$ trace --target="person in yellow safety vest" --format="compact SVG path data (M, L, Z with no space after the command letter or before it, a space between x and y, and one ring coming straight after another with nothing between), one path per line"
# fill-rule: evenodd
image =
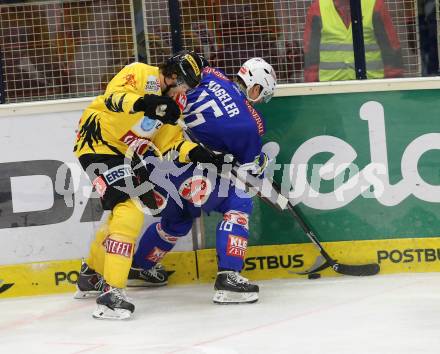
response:
M155 145L155 135L160 132L161 143L167 148L177 151L179 162L208 162L213 158L194 142L184 141L180 126L175 125L182 114L182 109L174 99L199 84L203 67L207 65L206 59L191 51L182 51L170 58L159 67L152 66L142 63L133 63L123 68L109 83L104 94L96 98L84 111L79 122L74 152L100 198L103 209L112 211L106 221L98 230L92 243L87 261L83 262L77 284L76 299L97 296L97 307L93 314L93 318L116 319L129 318L134 311L134 306L126 296L124 291L132 261L136 240L140 234L144 219L144 213L137 197L128 192L128 188L138 182L140 177L132 167L134 158L145 153Z
M315 0L308 9L304 34L304 82L344 80L351 80L356 79L351 21L350 0ZM403 76L404 72L400 44L389 13L383 0L361 0L367 79L399 77Z

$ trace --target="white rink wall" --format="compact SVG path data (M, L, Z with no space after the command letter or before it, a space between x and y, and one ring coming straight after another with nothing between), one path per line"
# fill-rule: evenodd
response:
M73 153L75 130L83 109L91 102L92 98L22 104L0 105L0 148L2 152L0 162L0 237L3 241L0 250L0 265L81 258L87 256L89 245L100 220L104 217L101 213L91 212L89 196L91 192L90 182L82 170ZM189 234L180 240L174 251L192 250L192 240ZM66 172L71 173L72 181L70 186L58 182L65 180ZM146 217L146 225L153 221L153 217ZM57 173L62 177L58 180Z

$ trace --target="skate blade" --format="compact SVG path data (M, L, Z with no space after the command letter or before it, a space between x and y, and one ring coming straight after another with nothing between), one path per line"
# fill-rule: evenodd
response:
M127 283L127 287L159 287L167 285L168 284L167 280L166 282L158 283L146 282L145 280L137 279L128 279Z
M92 314L93 318L98 319L122 320L125 320L130 318L132 314L133 313L128 310L124 309L117 309L113 310L108 307L104 305L97 305L97 307L93 313Z
M99 295L103 293L100 291L82 291L78 289L77 290L74 295L74 299L80 299L95 298L99 296Z
M250 303L254 303L258 301L259 297L258 292L250 292L244 293L234 292L222 290L217 290L214 295L213 302L219 304L233 304Z

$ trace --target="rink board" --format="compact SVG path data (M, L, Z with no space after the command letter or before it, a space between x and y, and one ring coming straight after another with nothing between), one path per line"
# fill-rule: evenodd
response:
M4 135L0 141L0 151L8 151L0 156L0 239L2 243L0 250L0 265L20 264L73 259L78 259L88 254L90 244L99 225L106 216L100 205L99 196L91 191L91 184L73 153L76 126L82 111L73 102L62 104L40 102L29 105L6 105L0 108L0 131ZM188 235L179 239L174 250L179 251L193 251L192 237ZM154 217L146 216L144 228L154 221Z
M433 272L440 271L440 238L413 238L411 239L396 239L369 241L348 241L323 243L324 247L331 256L342 263L357 264L373 262L378 262L381 267L381 274L408 272ZM0 266L0 298L33 295L40 295L67 292L74 292L81 260L64 260L4 266ZM305 278L294 273L308 269L312 265L319 254L312 244L287 244L271 246L252 246L248 248L243 275L253 280L259 280L281 278ZM196 251L174 252L167 254L163 262L167 270L172 272L169 279L169 285L184 284L199 282L214 282L216 271L216 257L214 248ZM339 275L329 269L323 271L320 275L328 277Z
M384 92L359 92L353 87L353 92L275 97L269 104L258 107L266 119L266 132L262 140L279 145L279 153L276 158L275 180L285 185L284 196L291 195L290 200L322 241L331 242L339 241L433 237L440 234L440 176L439 172L440 146L439 89L415 90L396 90ZM288 213L281 213L255 199L255 205L249 227L255 245L284 244L309 242L301 228ZM204 219L208 237L206 243L209 248L215 247L215 229L219 218L214 215Z
M267 118L266 142L277 142L281 150L276 160L282 166L274 176L280 180L281 171L285 172L289 182L294 186L294 166L307 166L310 173L301 193L291 198L333 258L343 263L379 262L383 273L439 271L440 246L437 238L440 234L440 176L438 172L440 129L438 114L438 93L440 78L430 79L374 80L363 83L318 83L314 85L288 85L277 90L277 97L261 110ZM0 142L0 148L9 153L2 155L0 163L0 188L2 192L0 226L0 298L74 291L81 257L85 256L97 227L103 217L89 183L72 152L78 118L92 98L22 104L0 105L0 130L4 135ZM254 246L249 248L243 274L251 279L296 278L295 272L304 270L313 264L318 254L300 227L288 213L280 213L256 201L250 224L250 241ZM214 229L219 221L216 217L204 226L206 250L194 251L191 236L180 238L174 252L167 255L164 263L171 272L170 284L182 284L194 282L211 282L216 272ZM370 166L382 167L383 171L373 182L366 177ZM332 170L325 170L335 156L338 167L351 162L350 167L337 175L335 165ZM334 272L327 269L322 276L336 276ZM315 186L313 176L321 176Z

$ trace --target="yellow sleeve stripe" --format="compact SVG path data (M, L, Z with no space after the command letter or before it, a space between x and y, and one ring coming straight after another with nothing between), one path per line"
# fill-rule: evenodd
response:
M189 141L184 141L179 144L181 145L176 148L176 149L179 153L179 156L178 161L182 163L186 163L191 162L188 158L188 154L191 150L197 146L197 144Z

